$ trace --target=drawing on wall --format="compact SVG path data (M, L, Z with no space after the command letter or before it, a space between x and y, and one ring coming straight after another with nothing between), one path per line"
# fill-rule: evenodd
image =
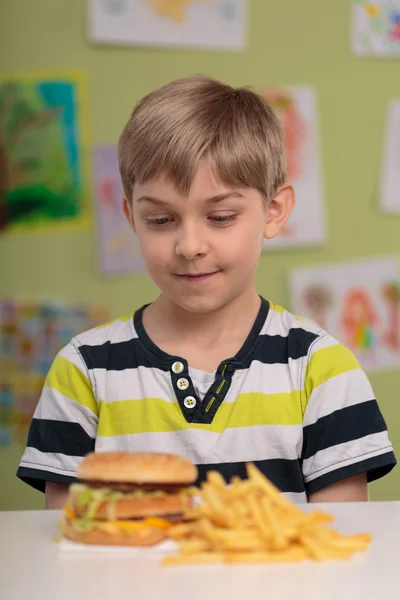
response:
M296 269L291 275L290 282L293 310L298 314L312 319L355 353L364 368L372 370L400 366L400 274L397 260L393 258L378 258L374 259L317 267Z
M400 0L354 0L352 10L352 44L354 53L361 56L393 57L400 56Z
M400 213L400 100L393 100L389 105L388 112L385 136L385 142L381 175L380 204L381 209L387 214L396 213Z
M299 87L257 89L280 115L285 137L287 159L288 179L294 186L296 193L296 204L292 214L280 236L276 238L265 242L264 249L270 249L288 247L322 245L326 240L326 233L324 195L322 179L321 153L318 136L317 106L316 95L313 89L305 86Z
M127 45L142 45L207 48L215 50L239 50L245 48L246 28L247 0L88 0L89 39L96 43Z
M92 306L70 305L53 302L28 302L5 299L0 301L0 445L8 445L13 441L25 445L28 428L43 387L46 375L57 353L76 334L109 321L110 317L108 309L103 306Z
M0 78L0 230L4 232L49 227L81 226L87 224L88 218L86 201L88 185L85 151L87 143L83 135L83 82L77 77L64 78L60 77L51 78L33 75L11 79Z
M95 209L97 221L99 256L100 270L106 275L115 275L145 271L145 264L140 249L137 237L130 227L123 213L122 202L124 194L119 172L117 150L115 145L101 146L95 148L93 157L95 192Z

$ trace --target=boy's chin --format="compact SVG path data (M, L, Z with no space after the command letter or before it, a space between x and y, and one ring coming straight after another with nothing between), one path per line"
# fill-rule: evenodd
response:
M208 296L200 297L191 297L185 298L181 296L179 297L173 297L169 296L170 300L181 309L187 312L195 314L206 314L214 312L222 308L230 302L233 298L229 296L227 297L212 297Z

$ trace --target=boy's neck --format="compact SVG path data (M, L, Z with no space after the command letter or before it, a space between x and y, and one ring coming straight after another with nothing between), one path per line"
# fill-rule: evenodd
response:
M183 309L162 295L144 311L143 320L144 326L149 336L158 345L175 340L182 342L190 341L204 348L219 342L232 339L244 342L251 330L260 308L260 298L254 286L245 290L227 304L212 312L204 313L193 313Z

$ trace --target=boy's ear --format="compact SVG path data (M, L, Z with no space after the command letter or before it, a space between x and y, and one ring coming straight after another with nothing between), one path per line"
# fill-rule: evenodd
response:
M127 198L125 196L123 199L123 211L128 222L131 227L136 234L135 220L134 222L133 212L133 209L132 202L129 202Z
M275 237L279 234L289 217L293 209L295 202L295 194L293 186L290 184L285 184L279 188L279 189L274 197L270 202L267 208L267 218L264 235L266 239L271 239Z

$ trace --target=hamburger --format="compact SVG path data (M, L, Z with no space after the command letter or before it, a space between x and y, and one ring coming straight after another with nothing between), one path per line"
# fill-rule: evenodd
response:
M168 535L168 529L174 524L183 520L186 511L192 507L193 490L192 486L197 477L197 469L189 460L180 456L162 453L101 452L88 454L79 465L77 472L78 483L71 484L61 523L62 534L67 538L79 543L100 545L153 546L163 541Z

